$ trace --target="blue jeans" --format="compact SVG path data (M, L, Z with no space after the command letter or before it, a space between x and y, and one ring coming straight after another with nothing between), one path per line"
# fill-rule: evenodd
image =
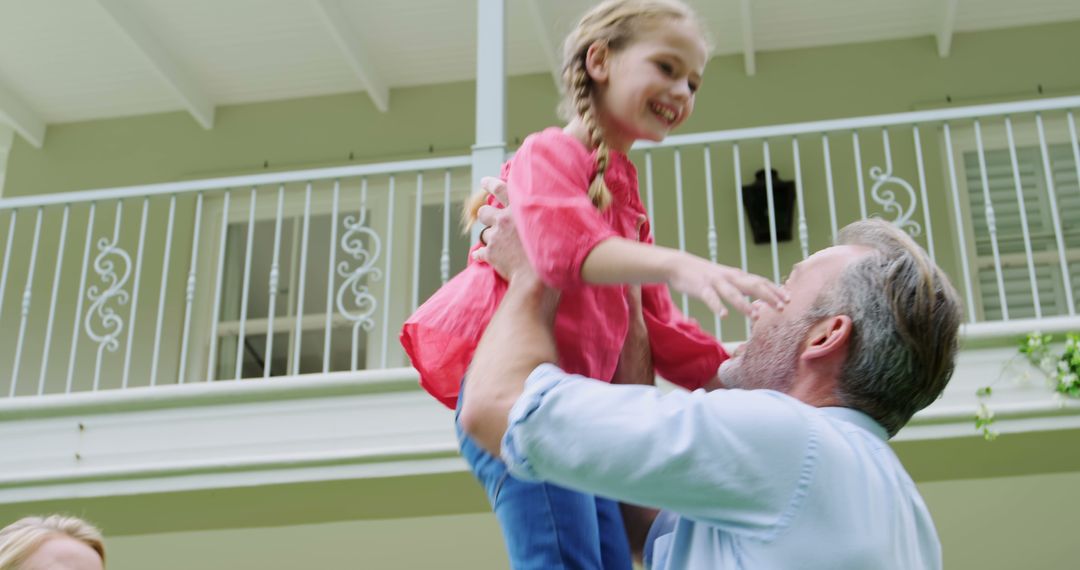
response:
M549 483L520 480L510 475L503 461L484 450L462 430L455 414L455 424L461 453L484 489L502 530L512 570L595 570L630 570L632 566L631 555L618 503L612 500L578 492Z

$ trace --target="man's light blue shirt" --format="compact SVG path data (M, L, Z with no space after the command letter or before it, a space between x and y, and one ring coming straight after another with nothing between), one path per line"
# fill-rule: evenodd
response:
M671 531L660 536L653 545L652 569L940 570L941 548L931 517L914 484L887 443L886 430L862 412L844 408L816 408L771 390L676 391L666 394L648 386L614 386L569 374L547 363L535 369L512 410L501 453L512 474L520 478L545 480L594 494L674 512L678 517Z

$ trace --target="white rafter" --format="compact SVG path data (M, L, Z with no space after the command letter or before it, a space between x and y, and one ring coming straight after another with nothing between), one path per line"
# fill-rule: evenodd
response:
M540 43L557 89L561 91L562 87L561 68L561 58L558 52L556 44L553 43L548 25L548 21L544 13L541 0L527 0Z
M359 34L348 26L345 13L341 8L340 3L334 0L313 0L316 9L334 40L342 51L379 111L384 112L388 111L390 95L388 86L383 82L376 71L369 55L370 51L363 46Z
M46 130L46 123L17 95L0 83L0 122L8 125L17 132L28 142L37 148L41 148L44 142Z
M750 0L740 0L741 24L742 37L745 71L748 77L756 74L756 66L754 49L753 44L753 33Z
M959 0L945 0L943 7L943 17L936 37L939 56L945 58L949 56L951 49L952 38L954 31L958 8Z
M96 0L112 20L179 98L185 107L203 128L212 129L214 120L214 106L195 80L184 71L139 18L134 14L123 0Z

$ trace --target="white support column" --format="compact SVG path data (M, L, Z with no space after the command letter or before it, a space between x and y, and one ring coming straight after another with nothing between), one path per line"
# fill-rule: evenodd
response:
M188 111L204 129L212 129L215 109L213 103L201 87L176 61L168 51L158 40L153 31L148 28L129 7L124 0L96 0L120 30L147 61L158 75L165 81Z
M506 119L505 0L477 0L477 63L476 86L476 130L475 143L472 149L472 191L479 190L481 177L498 175L506 154L505 131ZM473 229L473 240L478 239L478 226Z
M15 130L0 122L0 197L4 196L4 185L7 169L7 164L14 142L14 138Z
M939 29L936 34L938 53L941 58L946 58L950 55L952 38L954 32L959 0L945 0L942 5L943 14Z
M743 49L745 70L747 76L754 76L756 73L756 67L755 54L753 44L753 32L751 8L750 4L751 0L740 0L740 6L741 28Z

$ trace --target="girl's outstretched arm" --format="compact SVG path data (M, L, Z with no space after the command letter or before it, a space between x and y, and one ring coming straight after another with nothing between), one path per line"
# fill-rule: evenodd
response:
M619 237L609 237L593 247L582 264L581 277L586 282L596 284L635 283L666 283L679 292L700 299L715 313L725 316L727 312L724 302L728 303L744 314L751 315L751 305L744 299L747 295L760 299L780 309L787 300L787 295L781 288L765 278L731 267L715 264L691 254L665 247L645 244Z

